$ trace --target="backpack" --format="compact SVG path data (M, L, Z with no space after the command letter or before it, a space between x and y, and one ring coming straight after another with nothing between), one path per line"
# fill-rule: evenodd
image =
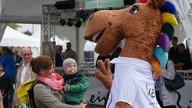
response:
M20 105L24 104L29 105L29 101L28 90L30 90L32 86L35 82L35 79L30 79L32 80L28 80L22 83L18 88L16 94L17 92L17 95L19 102Z
M33 87L37 84L41 83L40 81L35 79L31 79L31 80L26 81L21 84L17 90L17 96L19 100L20 105L25 105L29 107L30 108L37 108L35 102L34 98ZM43 82L42 84L44 84Z

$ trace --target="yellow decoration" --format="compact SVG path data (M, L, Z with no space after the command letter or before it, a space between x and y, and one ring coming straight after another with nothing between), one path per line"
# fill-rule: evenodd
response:
M178 23L174 15L175 14L167 13L169 12L164 12L162 15L163 24L168 23L173 25L178 26Z

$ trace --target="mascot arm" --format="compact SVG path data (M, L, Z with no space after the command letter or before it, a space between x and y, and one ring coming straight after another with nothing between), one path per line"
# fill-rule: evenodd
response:
M102 82L106 89L110 90L112 85L112 74L110 68L110 63L109 59L107 59L103 62L102 60L98 60L97 63L98 68L100 68L96 71L96 75L95 73L97 79L98 79Z

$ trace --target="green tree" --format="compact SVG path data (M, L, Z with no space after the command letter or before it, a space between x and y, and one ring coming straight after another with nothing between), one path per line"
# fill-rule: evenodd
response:
M32 31L31 33L28 29L27 31L23 32L25 34L31 36L32 35Z
M8 26L16 30L19 28L21 28L21 26L15 23L8 23Z

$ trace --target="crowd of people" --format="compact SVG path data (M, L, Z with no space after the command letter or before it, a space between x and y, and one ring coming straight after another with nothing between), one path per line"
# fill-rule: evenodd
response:
M174 67L175 65L176 69L187 70L191 68L192 68L192 64L189 50L183 43L178 44L178 39L177 37L173 37L172 41L172 45L174 45L170 48L168 57L170 57L168 58L174 62ZM187 44L186 45L187 47Z
M77 67L77 56L75 52L70 48L72 47L70 42L66 43L67 48L64 53L60 53L63 47L57 46L57 53L55 57L61 57L54 62L50 57L46 56L40 56L36 58L32 58L32 52L30 47L22 47L20 56L17 50L12 51L7 47L2 47L0 52L1 56L0 61L0 93L1 91L0 105L4 106L4 108L18 108L21 104L19 99L17 95L17 90L21 84L32 79L35 79L43 83L41 83L34 86L34 98L37 108L55 108L53 107L61 108L85 108L87 104L84 98L84 93L87 89L89 87L89 83L86 77L83 73L79 73ZM54 71L54 66L62 66L63 68L64 76L61 76ZM57 60L62 60L57 64L56 65Z

